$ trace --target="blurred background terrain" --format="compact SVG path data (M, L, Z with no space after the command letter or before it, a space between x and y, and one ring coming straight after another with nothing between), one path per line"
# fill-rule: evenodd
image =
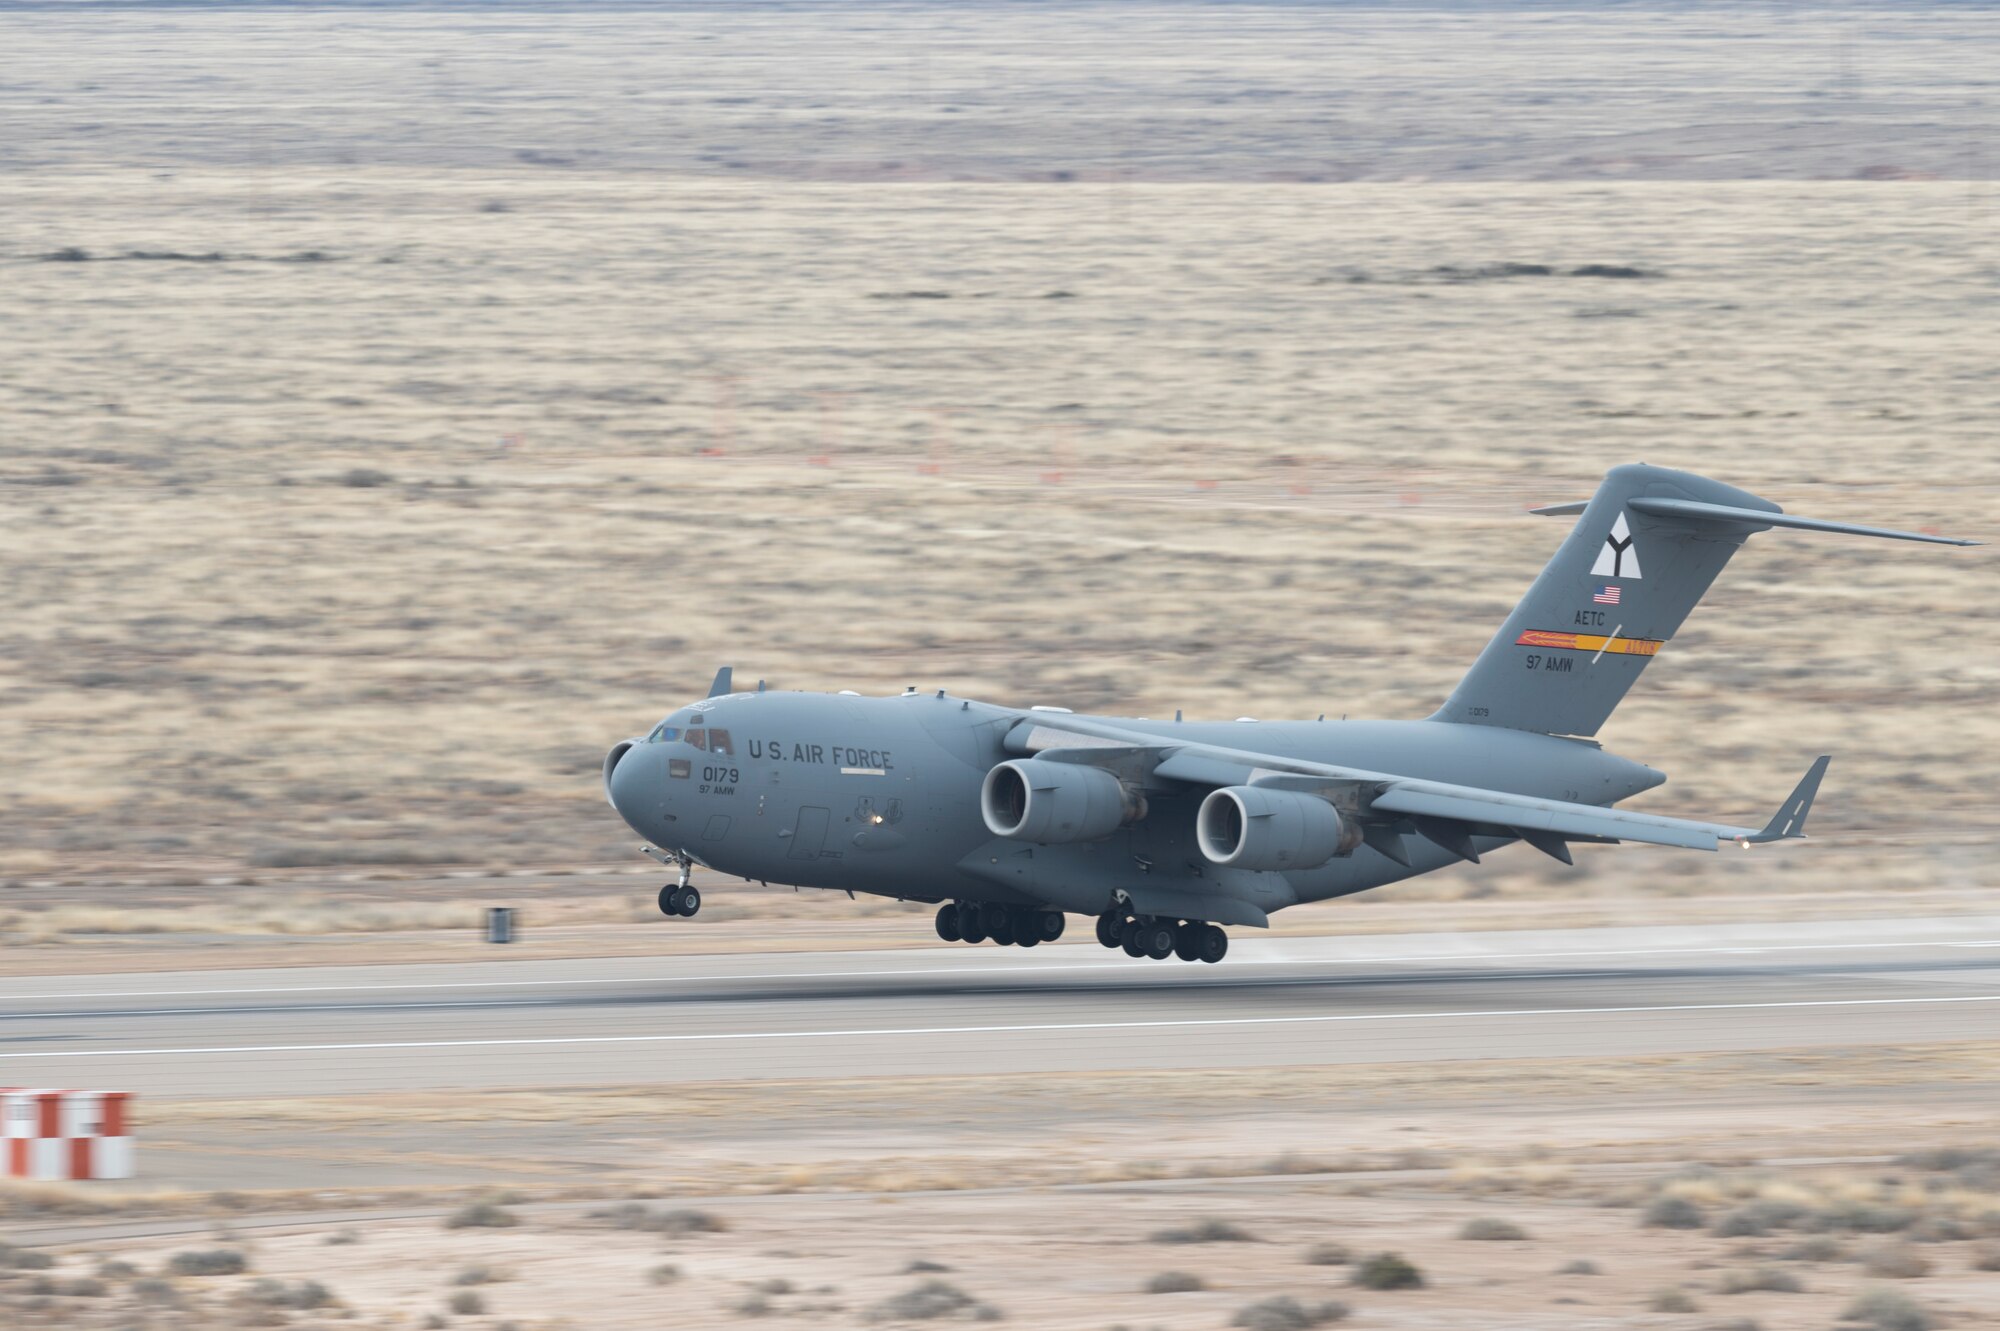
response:
M598 791L602 750L701 688L720 662L784 688L928 689L1139 714L1422 716L1441 699L1563 533L1524 505L1583 496L1607 466L1634 458L1706 471L1811 514L1990 536L1996 481L1994 85L2000 35L1984 9L1329 7L915 6L134 8L7 6L0 142L0 534L9 573L0 592L0 879L29 913L150 885L165 903L213 902L301 871L631 867L632 848ZM1763 811L1813 751L1839 755L1815 828L1853 853L1794 847L1763 864L1882 886L1959 888L1992 831L1999 631L1990 555L1768 534L1752 544L1604 733L1609 746L1673 772L1648 807L1723 817ZM1665 855L1607 892L1647 891L1715 866ZM1508 863L1479 889L1561 890L1555 867Z

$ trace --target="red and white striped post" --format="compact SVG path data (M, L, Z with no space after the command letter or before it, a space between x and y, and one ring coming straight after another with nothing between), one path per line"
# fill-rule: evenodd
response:
M131 1178L136 1173L135 1146L131 1130L128 1093L45 1089L0 1088L0 1140L5 1146L4 1172L8 1177L46 1181Z

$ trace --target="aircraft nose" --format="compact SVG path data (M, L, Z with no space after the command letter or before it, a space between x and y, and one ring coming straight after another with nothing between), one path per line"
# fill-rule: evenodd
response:
M613 747L605 759L605 781L608 800L629 825L645 834L643 821L657 814L658 793L657 764L650 762L647 747L629 739Z

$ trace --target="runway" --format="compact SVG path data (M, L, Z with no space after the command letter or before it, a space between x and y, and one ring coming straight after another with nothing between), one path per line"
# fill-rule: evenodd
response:
M147 1096L256 1098L390 1091L1126 1069L1205 1068L1585 1056L2000 1039L2000 916L1939 919L1293 939L1240 936L1221 966L1133 960L1084 940L1027 950L956 946L891 951L529 961L45 977L0 983L0 1084L117 1087Z

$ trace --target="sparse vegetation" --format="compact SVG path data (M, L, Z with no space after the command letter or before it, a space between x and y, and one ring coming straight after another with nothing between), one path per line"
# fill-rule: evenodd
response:
M448 1229L481 1228L505 1228L518 1226L521 1222L519 1216L493 1201L479 1201L462 1207L450 1214L444 1221L444 1227Z
M1842 1321L1856 1322L1872 1331L1929 1331L1937 1324L1935 1319L1918 1304L1900 1292L1886 1289L1873 1289L1861 1293L1842 1313Z
M913 1259L903 1269L904 1274L946 1273L953 1269L947 1265L926 1259Z
M1229 1325L1248 1331L1304 1331L1344 1320L1351 1312L1346 1304L1336 1301L1305 1304L1290 1296L1278 1296L1253 1303L1238 1311Z
M1668 1195L1659 1197L1647 1206L1642 1214L1641 1221L1644 1226L1674 1229L1700 1229L1706 1224L1706 1215L1701 1207L1683 1197Z
M1344 1245L1333 1242L1318 1242L1305 1249L1302 1259L1307 1265L1326 1266L1337 1266L1350 1264L1353 1259L1351 1250Z
M1870 1277L1888 1279L1914 1279L1928 1275L1932 1269L1931 1261L1908 1243L1896 1242L1879 1242L1866 1247L1858 1254L1864 1273Z
M451 1284L458 1286L473 1286L499 1282L509 1278L506 1274L495 1268L485 1265L473 1265L461 1269L453 1278Z
M1972 1269L1984 1272L2000 1271L2000 1242L1988 1242L1977 1245L1973 1250L1971 1256Z
M247 1301L272 1307L299 1310L311 1310L325 1307L335 1302L333 1294L323 1285L316 1281L302 1280L291 1282L266 1277L255 1280L242 1294Z
M1369 1257L1356 1266L1350 1278L1350 1283L1363 1288L1378 1290L1392 1290L1422 1287L1425 1283L1420 1269L1396 1252L1382 1252Z
M143 1277L134 1281L130 1287L133 1297L141 1303L162 1306L173 1305L179 1301L178 1291L170 1281L156 1277Z
M647 1272L647 1278L650 1283L657 1286L674 1283L681 1278L682 1272L679 1266L668 1263L654 1266Z
M248 1259L242 1251L234 1249L184 1250L171 1255L166 1267L172 1274L186 1276L215 1276L239 1274L249 1269Z
M1147 1281L1145 1288L1149 1294L1169 1294L1200 1291L1206 1288L1205 1282L1197 1275L1180 1271L1167 1271L1155 1275Z
M1715 1221L1711 1231L1719 1237L1762 1237L1777 1229L1795 1225L1806 1213L1805 1208L1795 1203L1759 1200L1726 1213Z
M1207 1219L1194 1224L1163 1229L1153 1232L1149 1237L1150 1242L1158 1244L1197 1244L1231 1242L1255 1242L1254 1236L1236 1224L1225 1220Z
M672 1235L684 1235L725 1232L728 1226L722 1218L712 1213L694 1209L680 1208L655 1212L639 1202L628 1202L612 1207L589 1212L589 1218L605 1221L615 1228Z
M1844 1260L1848 1255L1845 1247L1839 1240L1827 1235L1816 1235L1789 1246L1778 1253L1779 1257L1786 1260L1817 1262L1830 1262Z
M393 484L396 478L388 472L366 467L356 467L341 473L337 480L340 485L351 488L373 488Z
M1557 1274L1595 1276L1601 1274L1600 1270L1596 1263L1588 1259L1573 1259L1557 1269Z
M346 1228L329 1233L323 1241L325 1245L334 1246L354 1245L361 1242L361 1233L353 1228Z
M1463 1240L1486 1241L1523 1241L1529 1238L1527 1231L1513 1222L1502 1218L1480 1217L1467 1221L1458 1232L1458 1237Z
M484 1314L487 1310L485 1300L481 1294L473 1290L463 1290L453 1294L448 1301L447 1307L456 1316L471 1316Z
M1656 1291L1648 1301L1647 1306L1652 1312L1679 1314L1690 1314L1700 1311L1699 1303L1684 1289L1679 1287L1667 1287Z
M1754 1292L1799 1293L1804 1291L1803 1282L1793 1273L1775 1266L1726 1271L1717 1281L1717 1291L1728 1296Z
M910 1289L874 1304L863 1313L864 1319L871 1322L921 1321L960 1316L982 1321L999 1320L999 1309L977 1299L945 1281L931 1278Z

